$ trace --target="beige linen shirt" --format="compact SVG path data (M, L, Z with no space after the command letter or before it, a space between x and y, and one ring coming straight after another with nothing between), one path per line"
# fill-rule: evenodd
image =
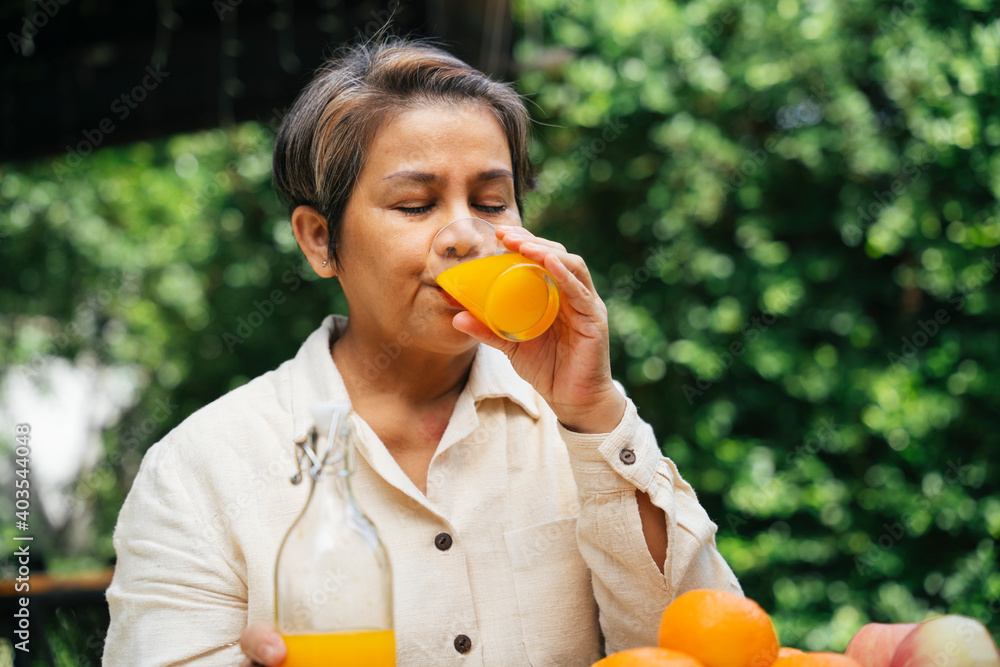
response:
M699 587L742 592L734 575L716 549L714 525L672 462L662 455L650 426L640 419L631 400L620 424L610 434L588 435L566 431L538 393L515 372L502 352L480 345L469 376L429 468L426 496L415 487L371 428L355 413L350 418L356 452L352 485L357 502L378 527L393 568L398 665L587 666L607 652L656 643L661 612L676 594ZM170 665L238 665L242 657L236 642L247 624L274 620L274 563L281 540L307 501L308 484L293 486L295 440L303 438L312 424L308 406L317 401L348 401L346 388L329 351L347 320L329 316L292 359L196 412L149 450L121 512L114 536L118 565L107 595L112 617L103 660L106 667ZM646 549L634 490L646 491L667 516L668 545L663 574ZM393 348L366 364L366 373L391 372ZM434 545L438 534L449 533L454 544L443 552ZM459 634L471 638L471 650L462 655L454 645Z

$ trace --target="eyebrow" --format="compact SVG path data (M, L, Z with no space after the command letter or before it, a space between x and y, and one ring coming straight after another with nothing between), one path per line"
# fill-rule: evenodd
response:
M383 178L382 180L387 180L401 178L414 181L420 183L437 183L438 177L434 174L425 172L413 171L399 171ZM488 181L508 178L513 180L513 175L510 170L502 169L494 169L481 172L474 177L474 182L484 182Z

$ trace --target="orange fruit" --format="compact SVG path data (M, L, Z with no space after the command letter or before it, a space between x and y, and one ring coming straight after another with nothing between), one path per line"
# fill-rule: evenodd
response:
M611 655L594 663L591 667L705 667L691 656L676 651L659 648L645 647L625 650Z
M789 655L780 659L773 664L772 667L861 667L856 661L840 653L826 652L803 652L805 653Z
M778 659L782 658L787 657L794 655L799 655L805 653L799 649L788 647L780 647L779 650Z
M731 592L711 590L693 590L678 596L664 611L659 632L659 646L689 654L708 667L768 667L778 658L779 644L772 622L766 612L754 601Z

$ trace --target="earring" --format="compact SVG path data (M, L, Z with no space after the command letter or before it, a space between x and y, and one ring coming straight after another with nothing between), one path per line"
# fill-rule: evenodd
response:
M323 261L322 265L325 266L327 265L327 261Z

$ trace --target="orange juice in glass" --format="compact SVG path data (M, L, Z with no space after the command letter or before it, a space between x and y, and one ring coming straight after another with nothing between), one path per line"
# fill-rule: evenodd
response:
M282 667L319 667L329 665L340 667L396 667L394 630L360 630L356 632L342 632L323 634L283 635L283 639L287 649L287 656Z
M433 240L429 261L431 271L441 288L499 336L517 342L529 340L545 332L554 321L559 309L559 293L554 279L539 263L506 249L496 237L494 226L479 218L465 218L450 223L439 231Z

